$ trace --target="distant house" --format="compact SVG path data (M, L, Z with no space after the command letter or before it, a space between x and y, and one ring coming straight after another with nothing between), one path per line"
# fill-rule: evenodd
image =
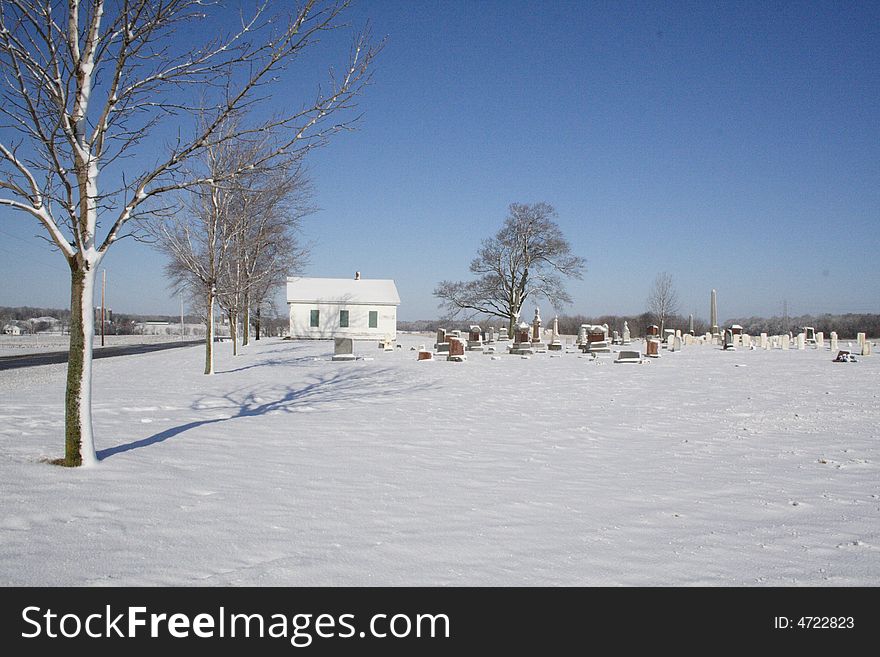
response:
M21 330L19 326L11 324L8 324L3 327L3 333L6 335L10 335L17 336L21 335Z
M354 279L292 277L287 279L287 302L289 307L290 335L291 339L321 339L340 338L390 340L396 339L397 323L397 310L400 300L394 280L385 279L361 279L358 273Z

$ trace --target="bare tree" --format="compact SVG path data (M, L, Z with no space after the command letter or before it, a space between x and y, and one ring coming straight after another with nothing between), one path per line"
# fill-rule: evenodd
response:
M176 292L187 290L191 296L198 296L206 326L205 374L214 374L213 344L215 304L224 310L229 324L234 356L238 353L238 325L242 325L242 344L248 344L249 310L253 301L262 302L269 292L302 266L308 250L299 245L296 236L302 218L313 210L309 203L311 187L302 170L299 158L273 161L271 167L256 166L275 146L270 132L258 140L225 140L204 151L202 170L191 173L211 181L188 189L182 203L169 213L164 212L143 222L144 229L153 239L155 247L168 258L165 270ZM237 122L231 121L220 130L236 131Z
M659 324L662 337L666 322L678 313L678 295L673 283L671 275L666 272L661 272L655 279L647 301L647 309Z
M585 260L571 253L571 248L554 219L557 215L553 207L546 203L528 204L514 204L509 205L509 214L502 227L494 237L483 241L477 256L470 264L470 272L477 276L476 280L460 282L441 281L433 293L441 300L441 305L453 318L462 313L490 315L507 319L510 333L520 316L523 304L529 298L546 298L557 309L572 301L563 285L561 277L582 278Z
M298 161L283 166L277 166L259 176L248 176L242 187L237 208L239 221L237 257L241 266L238 286L241 291L240 309L242 322L242 345L247 346L250 340L251 308L259 308L273 290L285 283L287 277L302 271L308 256L308 248L297 240L302 218L315 211L311 201L311 185Z
M238 227L232 209L237 181L253 159L253 154L238 141L221 140L202 152L201 184L189 188L180 195L180 210L167 216L160 215L143 221L144 230L153 237L157 249L169 258L164 269L176 292L186 291L201 311L206 327L205 358L205 374L214 374L213 344L215 333L215 307L221 294L224 275L228 270L228 261L233 259ZM218 132L235 131L231 120L222 126ZM237 176L229 177L229 171L241 171Z
M36 218L71 269L71 323L65 414L65 465L96 464L91 412L91 377L94 287L97 270L109 247L125 235L134 216L169 192L209 182L184 176L186 162L224 139L280 128L285 134L273 156L286 156L326 142L330 135L349 126L350 120L330 120L349 107L368 80L375 52L364 33L357 37L341 75L332 77L330 86L293 111L288 107L263 123L241 126L238 135L217 133L227 118L267 96L265 85L282 75L285 67L326 32L338 27L347 1L304 0L290 18L270 17L263 3L233 33L206 37L206 42L191 48L174 38L177 28L203 19L208 8L202 0L131 0L112 4L102 0L14 0L0 3L0 117L0 204ZM171 120L180 129L164 155L158 155L157 128ZM202 122L187 122L193 116L208 117Z

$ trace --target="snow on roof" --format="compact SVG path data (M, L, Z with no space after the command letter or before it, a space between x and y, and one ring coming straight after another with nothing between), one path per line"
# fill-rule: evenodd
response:
M289 277L287 281L287 302L342 302L350 304L366 304L399 305L400 299L394 281L389 279L358 279Z

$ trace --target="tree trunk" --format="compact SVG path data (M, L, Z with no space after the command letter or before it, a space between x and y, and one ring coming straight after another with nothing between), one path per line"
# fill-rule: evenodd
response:
M250 342L250 333L249 329L250 317L250 310L249 305L250 299L248 294L244 294L242 313L243 311L242 341L242 346L248 346Z
M69 466L93 465L98 462L94 442L91 411L92 365L94 326L94 309L93 305L96 265L89 265L75 258L69 261L71 269L71 314L69 328L70 339L65 402L65 456L62 464Z
M234 312L230 311L228 313L228 317L230 329L230 334L232 342L233 350L233 356L238 356L237 343L237 329L236 325L237 321L237 318Z
M261 307L258 305L255 312L255 340L259 341L261 336L261 325L260 321L261 317Z
M212 288L207 291L207 307L206 330L206 340L205 347L206 349L205 374L209 375L214 373L213 347L214 339L214 308L215 300Z

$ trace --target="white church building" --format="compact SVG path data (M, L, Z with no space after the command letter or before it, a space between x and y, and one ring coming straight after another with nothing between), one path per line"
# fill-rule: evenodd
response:
M362 340L395 340L397 329L397 310L400 300L394 280L385 279L361 279L358 271L354 279L288 277L287 282L287 301L289 309L290 339L319 339L348 338Z

